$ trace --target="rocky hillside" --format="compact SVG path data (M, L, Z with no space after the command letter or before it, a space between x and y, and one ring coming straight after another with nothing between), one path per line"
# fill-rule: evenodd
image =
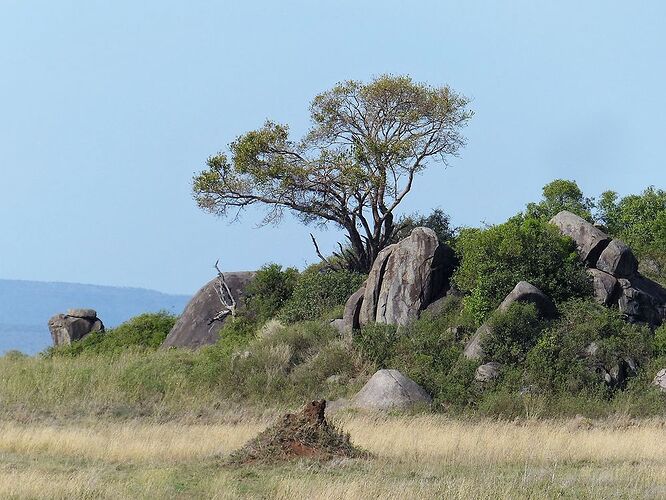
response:
M52 344L47 324L50 317L73 306L88 307L96 309L108 327L113 327L132 317L145 312L165 310L174 314L180 314L190 297L183 295L171 295L147 289L90 285L81 284L7 280L0 280L0 354L15 349L32 355Z

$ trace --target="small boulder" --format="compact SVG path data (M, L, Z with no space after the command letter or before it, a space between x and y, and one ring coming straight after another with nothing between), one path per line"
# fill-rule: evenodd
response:
M337 318L339 319L334 319L330 321L330 325L337 331L341 334L345 333L345 323L343 319Z
M351 332L360 328L360 317L365 291L365 283L355 293L350 296L345 305L343 317L343 323L342 327L344 332Z
M482 358L484 354L483 349L481 345L481 341L483 337L491 333L491 329L488 323L483 323L476 331L470 340L466 344L463 352L464 356L468 359L478 359Z
M535 305L539 314L545 318L552 318L558 313L555 305L551 299L539 289L533 285L525 281L520 281L506 297L499 306L498 310L503 312L507 311L512 304L517 302L524 303L531 303Z
M630 248L626 244L621 241L613 239L608 245L601 254L596 264L596 268L612 275L618 278L630 278L636 274L638 270L638 261Z
M594 297L601 305L609 306L615 302L616 302L619 292L619 285L618 281L615 277L608 273L597 269L588 269L587 271L593 280Z
M475 372L475 380L482 382L488 382L494 380L498 378L500 374L501 364L497 362L488 362L478 367Z
M563 234L572 238L576 244L581 259L590 267L596 267L597 260L610 241L609 236L599 229L579 216L568 211L561 211L550 220L550 223L556 226Z
M429 394L415 382L398 371L393 369L383 369L376 372L365 385L354 397L352 401L352 407L374 410L407 409L419 405L429 405L433 402Z
M104 332L104 326L101 320L97 316L96 310L88 309L70 309L67 314L58 314L49 319L48 324L54 346L68 345L83 338L89 334L95 332Z
M666 392L666 368L659 370L653 380L653 385L657 386L661 392Z

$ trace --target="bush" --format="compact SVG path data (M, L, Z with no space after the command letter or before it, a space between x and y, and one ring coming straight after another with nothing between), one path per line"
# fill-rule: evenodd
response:
M249 315L261 322L265 321L274 317L283 306L291 297L298 280L299 272L294 268L288 268L283 270L281 265L275 264L267 264L260 269L248 286L246 293L246 304Z
M577 255L574 242L569 238L562 236L557 228L540 219L526 217L519 215L502 224L484 229L463 229L456 242L456 249L462 261L453 278L454 284L462 291L470 294L466 299L465 308L478 324L482 323L519 281L524 280L531 283L558 302L577 297L590 297L592 292L591 281Z
M663 324L662 326L655 330L654 334L653 347L653 354L657 357L666 356L666 324Z
M608 309L591 301L574 300L561 305L561 317L547 329L527 356L526 370L530 384L535 384L543 390L554 392L577 393L597 387L605 387L600 377L594 370L597 365L608 369L630 358L639 366L646 364L650 357L652 348L652 334L646 326L629 324L624 321L618 311ZM594 355L585 352L593 341L597 349Z
M357 290L365 279L364 275L344 270L334 271L319 271L311 269L303 272L299 277L291 297L284 305L280 314L280 318L288 323L318 319L330 309L344 304L351 294Z
M127 349L150 350L155 350L163 343L176 321L176 317L166 312L148 313L137 316L123 323L114 329L110 329L105 332L94 332L71 344L48 349L44 355L48 356L77 356L87 353L98 353L117 354Z
M529 351L536 343L546 323L541 321L535 306L531 304L513 303L506 312L496 312L490 320L490 333L481 341L486 361L496 361L503 364L516 364L524 362L526 356Z

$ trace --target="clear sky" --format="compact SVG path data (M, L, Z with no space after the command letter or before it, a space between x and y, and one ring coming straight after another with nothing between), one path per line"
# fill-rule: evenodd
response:
M199 210L191 198L191 177L203 167L206 156L221 150L239 134L259 126L268 118L287 123L298 136L308 128L308 103L312 97L343 79L367 79L383 73L405 74L434 85L447 84L471 98L476 114L466 132L469 144L447 169L436 168L417 180L406 211L443 208L458 226L501 222L540 196L541 186L556 177L575 179L589 196L611 188L625 195L651 185L666 188L666 1L575 1L445 2L351 1L241 1L0 0L0 278L64 281L148 287L168 292L192 293L213 274L212 264L219 258L225 270L249 270L271 261L301 267L316 260L307 231L292 219L278 227L256 228L260 213L248 213L241 224L231 225ZM319 236L322 248L330 250L340 235L334 228Z

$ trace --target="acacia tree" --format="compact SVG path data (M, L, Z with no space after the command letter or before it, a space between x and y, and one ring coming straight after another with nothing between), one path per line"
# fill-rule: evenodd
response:
M291 211L304 223L335 224L345 231L348 242L347 259L352 269L368 271L378 253L388 244L398 229L393 213L411 190L415 177L431 163L446 164L448 157L456 154L465 143L461 131L473 114L468 108L468 99L445 86L435 87L413 82L409 77L384 75L366 84L356 81L346 81L315 97L310 108L312 126L308 133L299 141L290 140L288 127L268 120L262 128L242 135L229 146L230 157L222 152L208 158L207 169L195 176L193 186L194 197L201 208L218 215L237 217L243 209L256 204L267 207L263 223L278 223L286 211Z

